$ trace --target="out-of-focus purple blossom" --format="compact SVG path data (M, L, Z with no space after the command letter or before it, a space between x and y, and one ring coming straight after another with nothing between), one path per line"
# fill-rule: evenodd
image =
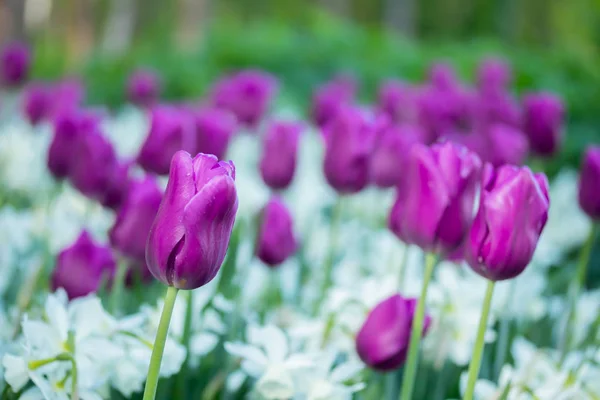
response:
M590 146L585 153L582 161L579 185L579 203L581 207L592 219L596 221L600 220L600 146Z
M31 61L31 54L28 46L23 43L17 42L13 42L5 47L2 51L0 62L0 78L3 84L9 87L16 87L22 84L27 80L29 73Z
M52 95L50 85L43 83L38 82L29 84L24 90L23 108L24 114L32 125L36 125L48 117L53 103L55 100Z
M129 78L127 86L127 98L134 104L141 107L148 107L154 105L159 99L161 88L161 83L158 75L153 71L146 69L140 69L133 72Z
M351 105L354 103L356 92L356 83L354 79L346 75L342 75L324 84L316 89L313 95L311 110L312 118L316 125L322 128L326 126L329 121L335 116L340 109Z
M502 124L494 124L487 129L487 138L488 148L487 157L481 157L496 167L506 164L521 165L524 163L528 155L529 145L527 138L521 131L514 127Z
M205 106L193 112L195 125L196 139L196 153L214 154L219 159L225 157L230 141L237 129L237 121L235 116L229 111L221 109L215 107Z
M417 89L403 82L395 80L390 80L383 83L379 89L378 98L378 106L380 110L390 117L391 120L397 123L413 123L417 121L418 115L416 96L417 96Z
M269 266L276 266L282 263L289 257L294 254L297 249L297 241L294 234L292 216L281 199L277 197L272 197L262 211L261 216L260 228L258 233L256 253L259 259Z
M562 143L563 135L564 111L564 107L561 99L554 94L543 92L526 95L523 100L524 114L524 130L529 139L531 151L537 155L546 157L551 156L557 152Z
M512 81L512 72L508 63L504 60L497 58L487 58L482 61L479 66L477 72L477 84L480 91L486 93L492 93L506 90Z
M299 140L303 127L302 123L289 121L275 121L268 127L263 140L263 151L260 163L260 169L261 175L265 183L274 190L282 190L289 186L292 181L295 174Z

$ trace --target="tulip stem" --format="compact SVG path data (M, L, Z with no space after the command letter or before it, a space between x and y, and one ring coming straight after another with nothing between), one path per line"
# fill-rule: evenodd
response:
M598 225L593 222L587 239L581 251L579 260L578 264L577 279L578 277L577 286L577 294L584 287L587 275L587 269L596 234L598 230Z
M425 314L425 305L427 294L428 285L432 277L434 268L437 263L437 255L428 253L425 259L425 269L420 297L417 306L412 324L409 348L403 379L400 400L411 400L415 382L418 366L419 350L419 346L422 334Z
M399 279L398 286L400 293L403 289L405 279L407 266L408 262L408 258L410 250L410 245L406 244L403 255L401 261L399 273Z
M175 287L169 286L166 294L163 308L152 352L147 379L144 392L143 400L154 400L155 398L158 384L161 363L168 332L170 321L178 291Z
M182 344L186 350L186 357L177 378L176 382L177 398L187 398L187 382L188 378L187 375L190 351L190 342L192 327L192 319L194 314L194 291L188 291L186 310L182 338Z
M128 266L125 260L120 260L118 264L112 289L111 302L111 308L113 315L117 315L118 311L122 305L121 303L123 292L126 273L127 275Z
M472 358L469 366L467 386L463 400L472 400L473 398L475 386L479 373L483 353L485 333L486 332L488 319L495 282L490 280L488 280L483 306L481 314Z
M331 285L333 280L333 270L335 255L337 248L338 235L341 216L342 204L342 197L338 196L337 200L333 208L330 228L329 247L327 257L324 266L324 277L319 300L315 305L317 308L323 302L326 296L327 290Z

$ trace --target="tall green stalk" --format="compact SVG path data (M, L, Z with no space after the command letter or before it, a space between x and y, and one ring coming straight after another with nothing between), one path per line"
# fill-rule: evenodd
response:
M481 314L473 353L469 368L467 386L463 400L472 400L473 398L475 386L479 373L483 353L485 333L487 328L487 324L495 282L490 280L487 285L484 301Z
M324 266L324 278L320 293L319 301L315 305L315 312L317 307L319 307L325 298L328 289L331 285L333 280L333 270L335 255L337 250L338 244L339 225L340 225L342 206L342 197L338 196L336 203L334 206L332 216L330 228L330 238L329 249Z
M415 379L417 374L420 342L422 335L425 312L425 305L429 283L432 277L434 268L437 262L437 256L433 254L427 254L425 261L425 269L421 294L417 306L412 325L409 348L403 379L400 400L410 400L414 389Z
M172 314L178 291L175 287L169 286L166 293L164 305L152 352L146 384L144 393L143 400L154 400L155 398L158 384L161 363L168 332L170 321Z

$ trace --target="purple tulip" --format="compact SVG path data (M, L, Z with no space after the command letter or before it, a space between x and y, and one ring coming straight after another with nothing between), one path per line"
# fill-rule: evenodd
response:
M294 176L296 165L299 140L303 127L300 123L294 122L285 122L281 121L272 123L265 134L263 141L263 151L260 163L260 169L261 175L265 183L271 188L275 190L282 190L289 186Z
M369 181L369 165L375 134L374 124L363 111L354 107L343 107L324 129L325 147L324 168L325 176L330 185L340 193L344 194L355 193L366 187Z
M290 213L281 199L277 197L273 197L269 201L261 213L261 221L257 241L257 248L256 253L259 259L269 266L273 267L279 265L289 257L294 254L297 248L297 242L293 230L293 220Z
M51 279L51 287L53 291L61 287L65 289L69 299L85 296L98 290L102 283L110 283L115 273L116 265L113 255L108 247L95 243L89 234L84 230L74 244L59 253Z
M551 156L558 151L563 139L564 106L560 98L550 93L536 93L525 96L523 101L524 113L524 130L529 139L530 147L533 152L541 156Z
M416 97L416 89L400 81L391 80L386 82L380 87L378 95L378 108L384 113L393 121L399 123L411 123L416 122L417 118Z
M115 223L109 233L110 242L112 246L124 255L134 260L144 263L146 244L150 229L158 211L162 198L162 192L153 178L149 176L142 180L132 182L130 189L122 206L117 214Z
M169 167L171 159L177 151L182 150L193 152L196 148L196 140L192 116L187 110L180 109L170 106L157 106L151 110L151 124L149 133L141 149L137 159L138 163L147 171L160 175L165 175L169 173Z
M277 83L274 77L266 73L256 70L246 70L237 73L222 80L214 87L211 95L214 105L220 108L226 109L234 113L240 123L252 128L256 127L266 113L277 90Z
M594 220L600 220L600 192L599 188L600 176L600 146L590 146L586 151L582 163L579 184L579 203L582 209Z
M500 124L495 124L490 127L487 132L488 146L488 152L487 157L481 157L488 161L496 167L506 164L522 165L527 157L529 148L527 137L519 130L511 126Z
M406 124L404 125L392 126L379 132L371 158L369 168L372 182L379 187L386 188L398 186L406 173L410 151L412 147L415 143L423 143L425 139L425 134L418 126Z
M479 90L483 92L492 92L503 91L510 85L512 78L512 72L510 67L504 60L496 58L489 58L484 60L483 60L479 66L477 73L477 82Z
M149 70L142 69L134 72L132 74L129 78L127 86L127 97L132 103L141 107L148 107L154 105L159 98L161 86L160 80L157 74Z
M54 100L52 94L51 89L49 85L44 83L32 83L26 87L24 94L23 107L24 114L32 125L36 125L48 117L51 111Z
M458 79L452 66L443 62L439 62L432 65L428 71L428 75L429 81L432 86L438 90L444 91L453 90L459 85Z
M402 190L398 190L398 198L390 214L389 226L398 237L408 243L420 246L423 250L436 252L446 255L457 249L463 242L473 219L474 198L480 181L481 162L478 156L463 146L450 142L446 142L429 147L419 144L414 145L411 152L410 161Z
M379 371L388 371L398 369L405 361L408 351L414 314L417 306L417 299L404 299L400 294L396 294L378 304L370 313L356 337L356 350L362 361L370 367ZM426 314L423 326L423 337L427 334L432 318Z
M214 154L219 159L225 157L229 144L230 140L233 136L237 128L237 121L235 117L231 112L213 107L204 107L194 113L196 138L197 146L196 153Z
M238 206L238 200L235 185L235 168L232 162L221 162L213 155L199 154L193 158L186 151L177 151L173 157L166 191L149 234L146 249L146 259L148 267L154 276L165 284L181 289L194 289L204 285L213 279L221 266L227 250Z
M545 175L532 173L528 167L520 167L505 165L495 170L487 167L481 192L479 210L470 231L465 250L465 257L472 269L484 277L493 281L498 281L516 277L524 270L531 260L539 238L547 220L549 207L548 182Z
M129 191L131 182L130 177L130 169L133 163L132 161L118 161L110 165L106 165L105 167L110 173L106 186L96 193L94 198L99 201L102 205L115 211L119 210L126 198Z
M313 96L311 114L316 125L322 128L326 126L329 121L335 116L340 109L349 106L354 103L354 99L356 94L356 82L350 77L343 75L332 80L317 88Z
M57 83L53 84L51 88L53 100L52 108L50 117L58 117L64 114L71 113L78 109L82 104L85 99L86 94L84 85L78 78L67 78Z
M31 59L31 55L28 46L22 43L15 42L10 44L3 49L0 62L0 78L5 85L9 87L15 87L20 85L25 82L29 74Z
M475 130L485 129L489 126L496 123L500 123L511 126L516 128L520 128L522 118L520 109L518 104L511 94L501 90L487 92L475 93L471 96L470 114L471 112L472 125Z

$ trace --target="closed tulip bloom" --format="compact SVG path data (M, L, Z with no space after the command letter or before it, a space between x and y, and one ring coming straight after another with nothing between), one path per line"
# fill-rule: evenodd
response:
M411 148L416 143L423 143L425 139L425 134L418 126L414 125L404 124L406 125L392 126L378 133L378 137L375 142L375 146L371 156L370 167L371 181L379 187L384 188L394 187L399 185L402 178L406 175L406 171Z
M293 229L293 220L291 215L287 208L281 199L277 197L272 197L262 211L259 231L257 241L257 248L256 253L259 259L269 266L276 266L282 263L289 257L294 254L297 249L297 243Z
M495 170L487 168L480 197L479 210L471 228L465 249L465 257L472 269L489 280L498 281L516 277L524 270L531 260L541 233L547 221L549 205L548 182L545 175L532 173L528 167L520 167L505 165Z
M322 128L335 116L340 109L348 106L354 103L356 92L356 82L351 78L347 76L340 76L328 82L316 89L312 99L311 114L316 125Z
M362 361L370 367L379 371L388 371L398 369L405 361L408 351L413 320L418 299L406 299L398 293L381 302L371 311L356 337L356 350ZM426 314L423 326L423 336L426 334L431 323L431 317Z
M28 47L22 43L15 42L10 44L3 49L0 62L0 78L5 85L9 87L15 87L21 85L27 78L29 74L31 59L31 55Z
M97 291L102 283L110 283L115 273L116 265L114 258L111 251L108 247L95 243L87 231L83 231L74 244L60 252L57 258L55 267L51 279L51 287L53 291L59 288L64 288L69 298L72 299L84 296Z
M528 156L529 144L525 135L519 130L510 126L502 124L494 124L489 128L487 133L488 145L488 149L487 160L496 167L506 164L522 165Z
M477 83L480 90L484 92L493 92L506 89L512 81L512 72L510 67L504 60L496 58L489 58L482 61L477 70Z
M551 156L558 151L563 139L564 106L560 98L550 93L536 93L525 96L523 101L524 113L524 130L528 137L530 145L531 151L541 156Z
M194 113L196 140L197 144L196 153L214 154L219 159L225 157L230 141L234 134L237 128L237 121L235 115L229 111L213 107L204 107Z
M416 89L400 81L391 80L383 83L379 90L378 97L378 106L380 110L390 117L392 121L400 123L403 122L415 122L417 118L416 99Z
M455 89L459 84L458 79L452 66L443 62L433 63L428 72L428 76L430 84L437 89L442 91L451 90Z
M122 206L117 214L115 222L109 233L110 242L112 246L124 255L140 262L145 262L145 250L149 232L158 211L162 198L162 192L153 178L149 176L144 179L132 182L126 198Z
M86 93L83 83L78 78L67 78L51 86L52 98L53 100L50 118L55 118L65 114L71 113L80 108L85 99Z
M24 94L23 109L24 114L32 125L36 125L46 118L47 118L52 108L53 100L49 85L42 83L32 83L26 87Z
M579 184L579 203L582 209L594 220L600 220L600 187L598 182L600 182L600 147L596 146L591 146L586 151L582 163Z
M141 148L137 161L146 171L161 175L165 175L169 173L169 167L171 159L178 150L193 151L196 149L196 140L192 118L189 112L169 106L157 106L152 109L151 114L151 126L147 137Z
M284 189L289 186L293 179L296 167L299 140L301 132L303 128L301 124L296 122L274 122L269 127L265 134L263 141L263 151L260 163L260 173L265 183L271 188L275 190L279 190Z
M101 191L96 194L96 198L102 205L115 211L120 209L129 191L131 182L130 175L130 170L133 163L132 161L117 161L111 165L104 167L110 171L110 177L107 181L107 184Z
M362 110L352 107L342 108L324 129L325 148L324 167L325 176L329 184L340 193L345 194L358 192L368 185L369 179L369 165L375 134L374 123L368 119Z
M481 177L481 161L477 155L463 146L450 142L446 142L429 147L419 144L413 145L409 165L402 189L398 191L398 197L390 214L389 225L393 232L401 239L409 243L417 245L426 251L446 255L457 249L463 242L473 219L474 199Z
M148 267L154 276L165 284L180 289L194 289L204 285L215 277L224 259L228 246L238 206L238 200L235 185L235 168L232 162L218 161L214 155L199 154L193 158L186 151L177 151L173 157L170 170L169 179L160 207L149 234L146 249L146 259Z
M129 78L127 86L127 97L129 101L138 106L145 107L153 105L159 98L161 86L159 77L152 71L142 69L134 72Z

